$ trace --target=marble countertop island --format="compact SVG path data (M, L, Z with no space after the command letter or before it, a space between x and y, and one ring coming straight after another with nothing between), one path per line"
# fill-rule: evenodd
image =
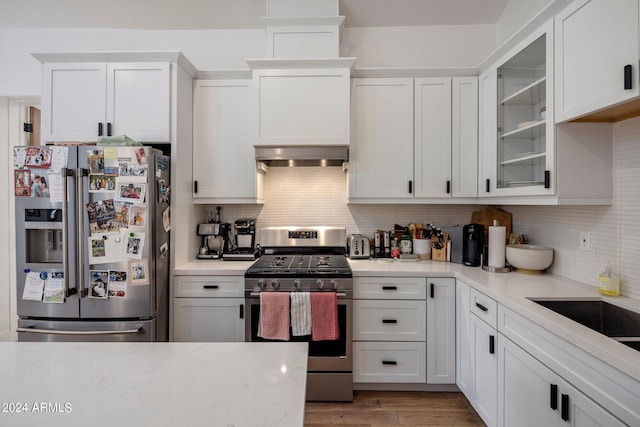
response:
M154 426L303 426L304 416L308 343L42 343L10 342L0 344L0 426Z

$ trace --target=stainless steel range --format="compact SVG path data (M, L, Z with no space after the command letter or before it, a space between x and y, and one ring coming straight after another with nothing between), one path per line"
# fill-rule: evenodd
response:
M337 298L338 339L332 340L314 341L310 335L300 336L288 335L291 341L309 342L309 351L306 400L311 401L353 401L352 356L352 273L345 255L346 229L341 227L267 227L260 230L260 240L264 255L255 262L245 273L245 295L247 311L245 336L247 341L269 341L258 336L260 313L260 295L264 292L334 292Z

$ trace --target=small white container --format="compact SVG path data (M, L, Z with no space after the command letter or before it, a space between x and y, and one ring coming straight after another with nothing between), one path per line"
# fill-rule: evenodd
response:
M419 259L424 260L431 260L431 251L430 240L426 239L413 239L413 253L417 255Z

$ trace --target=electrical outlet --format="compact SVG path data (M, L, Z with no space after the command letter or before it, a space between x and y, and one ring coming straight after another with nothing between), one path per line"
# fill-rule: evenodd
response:
M590 250L591 246L591 236L590 232L580 232L580 249L585 250Z

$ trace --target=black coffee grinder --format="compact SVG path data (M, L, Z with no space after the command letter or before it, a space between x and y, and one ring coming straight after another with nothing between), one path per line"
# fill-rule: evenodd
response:
M480 224L468 224L463 227L463 264L467 266L481 266L481 257L483 252L484 242L484 226Z

